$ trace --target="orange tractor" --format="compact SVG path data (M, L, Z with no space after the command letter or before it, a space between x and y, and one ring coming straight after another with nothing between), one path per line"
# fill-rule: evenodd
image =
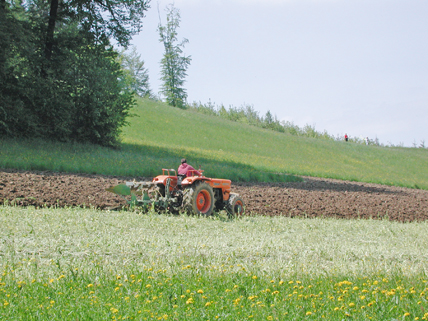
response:
M243 214L245 210L244 200L236 193L231 193L231 181L226 179L208 178L203 175L203 170L195 170L189 171L188 176L177 175L175 169L162 169L162 175L157 176L150 182L129 182L105 189L108 191L125 197L126 196L130 197L128 203L132 206L136 205L147 209L152 207L157 211L164 211L168 210L172 213L184 212L208 216L212 214L214 210L226 210L229 216L239 216Z

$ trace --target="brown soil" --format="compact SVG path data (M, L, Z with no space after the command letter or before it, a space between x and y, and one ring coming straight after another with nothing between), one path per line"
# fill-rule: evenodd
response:
M404 222L428 220L428 191L363 183L318 178L304 177L305 182L293 183L232 183L232 191L241 195L245 202L248 214L275 215L310 217L361 218L387 218L391 220ZM119 177L83 174L71 174L51 172L21 171L4 169L0 169L0 204L5 203L27 206L32 205L37 207L48 206L91 206L102 209L117 208L125 204L123 198L105 191L105 188L135 179L128 177ZM140 177L134 177L138 181L146 181L151 179Z

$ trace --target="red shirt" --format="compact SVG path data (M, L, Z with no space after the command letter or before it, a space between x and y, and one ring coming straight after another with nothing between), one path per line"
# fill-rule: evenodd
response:
M178 173L179 175L183 175L190 176L189 170L190 171L197 171L192 166L186 163L182 163L179 167L178 169ZM197 173L199 173L198 171Z

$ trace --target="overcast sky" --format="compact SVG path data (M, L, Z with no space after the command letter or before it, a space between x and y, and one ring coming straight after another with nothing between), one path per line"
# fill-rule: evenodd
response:
M411 146L424 140L428 147L428 0L175 0L175 6L180 10L181 20L178 39L186 38L190 41L185 47L185 54L192 57L185 86L188 94L188 102L198 101L237 106L250 103L262 116L269 110L281 120L292 121L299 126L314 125L318 131L326 130L329 134L376 138L385 144ZM133 42L149 70L151 87L156 94L160 91L160 61L164 50L156 30L159 22L158 5L163 24L166 20L165 7L173 1L153 0L144 22L143 31L134 37Z

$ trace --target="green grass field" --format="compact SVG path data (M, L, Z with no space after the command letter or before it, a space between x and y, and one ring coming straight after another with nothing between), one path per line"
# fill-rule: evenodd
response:
M363 220L301 219L282 217L247 217L237 220L228 220L221 217L205 218L150 214L142 215L132 212L110 212L85 209L39 209L11 207L0 207L0 313L0 320L84 320L88 319L133 320L315 320L323 318L327 320L427 320L428 287L427 222L403 224L395 222Z
M207 176L229 178L235 181L281 181L294 180L301 175L316 176L428 189L428 149L368 146L357 144L299 137L266 130L202 114L170 107L162 103L144 99L140 99L137 106L132 112L137 116L130 118L130 126L124 128L122 136L123 143L119 151L90 145L53 143L35 140L2 140L0 167L7 168L32 169L134 176L156 176L162 168L177 168L182 157L186 157L194 167L201 165Z

